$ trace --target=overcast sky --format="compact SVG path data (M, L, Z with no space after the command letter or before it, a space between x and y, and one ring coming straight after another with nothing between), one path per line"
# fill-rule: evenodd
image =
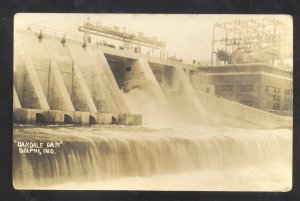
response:
M166 42L169 55L173 55L174 52L177 57L189 62L194 59L199 60L203 60L210 59L211 52L213 25L219 22L228 22L241 19L264 17L263 15L205 15L183 14L170 14L166 15L162 14L38 14L22 13L15 16L15 28L23 28L30 24L34 24L68 32L82 34L77 31L79 25L82 25L84 20L88 17L94 21L102 21L103 25L113 25L123 27L130 30L138 32L141 31L150 36L156 36ZM273 15L279 20L287 24L292 28L292 18L287 15Z

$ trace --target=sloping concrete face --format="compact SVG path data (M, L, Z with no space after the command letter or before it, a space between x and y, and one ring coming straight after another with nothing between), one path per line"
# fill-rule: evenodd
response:
M17 64L23 61L16 62L16 71L20 71L19 66L23 66L31 72L25 75L29 76L28 80L35 83L30 85L36 91L39 102L43 102L43 105L39 107L30 103L34 98L29 88L25 89L21 87L23 72L16 74L15 72L14 80L16 84L17 91L21 93L25 90L29 91L31 98L24 100L22 95L21 102L25 102L24 105L29 105L29 108L49 109L71 111L86 111L97 112L93 102L91 102L87 94L87 91L84 87L84 80L82 79L81 72L77 71L77 75L75 72L72 58L71 58L67 48L61 42L59 39L44 35L42 39L37 38L39 34L28 31L19 31L18 36L22 42L23 54L24 59L23 64ZM21 58L19 54L15 56L17 61ZM44 101L42 93L46 97ZM48 107L44 105L47 103Z
M69 111L75 111L75 110L70 97L66 88L66 86L63 80L63 77L62 77L58 66L54 60L51 60L51 64L50 64L53 75L54 78L57 84L57 87L59 91L60 95L62 98L64 105L64 110Z
M94 54L99 66L102 68L97 69L99 73L103 72L105 76L102 82L104 81L110 92L110 98L112 102L117 110L118 113L129 113L129 110L121 93L118 86L110 67L101 48L97 46L93 47L92 48Z
M41 109L44 109L49 110L50 108L42 86L40 81L39 76L34 66L34 64L30 58L28 56L24 55L22 58L25 64L24 63L27 73L29 82L31 87L32 85L35 96L34 97L34 98L37 97L37 101L39 105L38 107ZM28 101L30 102L32 101L30 97L31 97L31 94L26 94L27 98L28 96ZM31 103L25 103L25 105L29 104ZM34 99L33 102L36 102ZM18 87L19 89L19 86Z
M22 108L17 94L15 87L13 87L13 107L16 108Z
M95 106L90 101L89 93L87 95L87 90L82 86L86 85L85 81L81 79L81 72L77 70L74 64L73 60L70 55L66 44L61 42L62 41L57 38L45 37L44 42L46 46L49 56L51 60L51 67L54 66L53 70L57 69L62 78L56 81L60 82L63 81L64 85L60 91L64 91L67 90L68 95L64 96L66 100L64 102L70 106L70 99L73 104L74 110L81 111L87 111L96 112ZM70 97L69 100L68 96Z
M14 87L16 90L16 94L19 98L20 103L23 107L28 108L40 108L40 104L37 93L33 85L33 81L30 77L26 66L23 57L24 53L23 55L16 51L14 53Z
M88 46L84 48L80 42L66 39L62 42L62 38L31 32L33 31L17 31L16 38L18 38L18 44L14 54L14 115L16 122L33 123L44 122L52 124L69 123L78 123L82 125L87 125L96 123L133 125L137 125L141 124L141 116L128 114L129 112L108 64L101 49L97 50ZM115 114L107 121L98 120L99 112L105 112ZM123 116L118 119L118 114L122 114Z
M198 92L198 96L200 97L202 102L204 106L210 114L211 117L215 116L219 116L219 119L225 118L222 120L227 124L237 127L249 127L254 128L252 127L271 128L292 128L292 120L290 117L286 117L277 115L247 106L228 100L212 95L207 94Z
M35 34L28 32L23 32L18 34L21 39L23 45L24 51L23 60L26 68L33 87L36 92L38 99L40 103L40 109L74 110L74 109L71 103L66 96L69 96L65 92L64 86L63 82L56 65L55 66L55 62L51 64L51 58L48 52L47 46L45 42L45 36L42 38L40 38ZM15 76L15 79L19 79L19 77Z
M73 93L72 97L74 101L72 102L75 102L77 107L79 111L86 111L86 109L82 109L88 107L88 111L93 112L97 112L97 109L94 102L88 87L86 82L82 74L80 68L76 65L78 64L73 64L73 68L76 76L74 80L73 81L74 88L76 89L80 88L83 95L84 96L80 96L79 93ZM87 105L82 104L85 100L86 104Z
M104 101L102 97L102 91L99 90L101 89L98 85L96 78L95 66L97 65L94 58L93 58L89 47L84 48L82 47L82 43L78 42L71 42L67 41L66 44L69 53L74 65L74 69L79 78L80 84L81 82L82 89L85 89L85 91L89 91L89 94L86 94L87 99L89 103L89 107L90 109L95 110L101 112L103 111ZM93 104L90 103L92 101L89 99L92 99Z
M34 87L38 97L39 97L39 101L41 105L40 109L50 109L50 105L47 99L49 87L48 81L49 77L49 70L50 60L47 52L45 48L44 44L39 41L37 33L33 34L28 34L27 32L23 32L20 34L18 34L21 39L24 51L23 60L29 76L29 80L32 81L32 86ZM16 76L15 79L19 79Z
M156 75L156 77L159 77L160 82L159 82L162 89L168 101L172 107L172 109L185 119L189 119L191 121L199 122L207 117L206 111L201 102L189 80L187 76L183 70L180 66L163 66L160 71L160 75ZM155 68L154 64L151 65Z
M94 103L98 112L106 112L125 113L129 112L127 107L115 80L109 67L107 62L101 49L97 49L96 47L92 47L88 45L86 47L82 47L82 43L78 42L67 43L68 50L74 63L78 68L77 71L81 71L82 75L91 94Z
M132 64L130 71L126 71L125 74L126 85L125 86L125 91L128 91L133 88L141 88L146 91L153 96L156 100L158 102L164 107L164 108L172 110L171 109L167 100L164 94L153 73L148 62L144 57L140 57L135 61Z
M183 99L189 104L190 103L195 109L195 113L196 111L198 115L203 118L206 117L206 111L196 93L188 78L189 75L185 74L185 73L182 68L176 68L176 71L175 71L178 77L180 83L179 90L180 88L179 92L180 96L183 95Z

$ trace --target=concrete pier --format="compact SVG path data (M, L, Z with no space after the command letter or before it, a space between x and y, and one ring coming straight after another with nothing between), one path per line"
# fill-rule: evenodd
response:
M24 54L23 59L25 61L25 65L29 79L28 79L30 82L32 87L35 94L32 96L34 97L36 96L39 104L38 108L43 109L49 110L50 108L48 104L48 102L44 93L37 73L34 67L34 65L30 58Z
M39 34L31 31L21 30L17 32L18 42L14 60L15 62L14 67L15 71L14 78L14 119L16 123L35 123L58 124L77 124L81 125L102 124L110 124L141 125L141 115L130 114L127 106L125 102L103 53L100 49L96 49L89 46L83 47L80 41L66 40L65 44L57 37L45 34L39 39ZM118 114L122 114L119 118Z
M233 124L238 121L243 125L271 128L282 127L292 127L292 119L273 114L236 103L211 95L199 92L193 85L203 84L199 79L199 72L195 66L173 61L143 55L125 50L120 50L102 46L68 38L63 40L62 36L56 36L44 34L39 38L39 33L28 30L18 30L16 34L17 42L14 57L14 120L18 123L79 124L80 125L105 124L142 125L142 116L137 114L131 114L120 90L127 92L136 88L149 92L161 105L192 119L209 119L212 114L221 115L223 119L232 119Z
M169 109L169 104L162 90L155 77L147 60L143 57L139 57L136 61L132 62L132 63L129 70L128 68L125 73L124 77L126 84L124 87L126 91L129 91L130 89L137 88L143 89L153 96L164 108Z
M13 107L16 108L21 108L21 105L16 91L14 87L13 88Z
M34 109L14 108L14 123L31 124L74 124L86 126L95 124L108 125L114 124L123 125L140 125L142 122L142 116L135 114L125 114L103 113L97 113L74 111L48 110Z

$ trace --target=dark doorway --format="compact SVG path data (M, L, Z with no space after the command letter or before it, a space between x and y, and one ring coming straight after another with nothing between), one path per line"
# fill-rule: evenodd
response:
M41 124L46 124L47 123L47 119L46 118L43 114L39 113L36 113L36 123Z
M119 88L122 89L124 87L125 77L125 67L124 69L125 64L125 60L112 58L107 58L108 63L110 67L114 77L117 83Z
M89 118L89 125L96 124L97 123L95 118L94 117L90 115Z
M66 114L64 114L64 124L73 124L73 120L72 117Z
M112 124L117 124L117 120L113 115L112 118Z

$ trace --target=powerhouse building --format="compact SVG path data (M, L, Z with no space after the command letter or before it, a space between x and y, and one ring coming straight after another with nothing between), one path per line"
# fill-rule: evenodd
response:
M189 71L189 77L193 85L197 90L208 93L249 106L281 115L292 115L293 107L293 87L292 83L293 75L292 71L287 70L262 63L256 63L254 64L233 64L214 66L204 66L200 67L195 71Z

